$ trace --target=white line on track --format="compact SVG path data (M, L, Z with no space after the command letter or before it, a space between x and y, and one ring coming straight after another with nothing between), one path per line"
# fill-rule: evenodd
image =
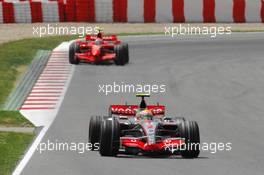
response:
M40 81L36 82L36 83L33 88L40 87L63 87L63 90L61 91L62 95L59 97L54 97L56 98L50 97L33 97L34 95L38 96L41 95L48 95L50 94L33 94L31 93L25 102L25 109L29 108L31 111L26 110L24 111L20 111L22 115L28 117L30 116L32 124L42 122L38 120L43 120L42 126L44 126L21 161L20 161L18 165L13 172L12 175L20 175L23 170L29 161L43 138L51 125L57 114L61 105L73 75L75 69L75 65L66 70L68 74L69 72L69 76L67 80L63 80L63 82L57 80L53 82L53 81ZM67 54L63 51L58 51L61 47L65 49L63 50L67 50L69 43L64 42L54 50L54 51L52 55L53 57L55 52L57 56L57 54L60 55L64 55L63 59L67 58ZM35 106L38 106L32 103L36 103L36 101L40 104L47 104L56 103L56 107L52 110L46 110L46 111L43 109L49 109L49 107L41 107L39 108ZM57 69L54 71L58 73ZM63 73L60 70L59 73ZM36 125L38 127L42 125ZM51 94L54 95L59 95L57 94ZM38 116L35 114L39 114ZM46 69L45 72L47 71Z

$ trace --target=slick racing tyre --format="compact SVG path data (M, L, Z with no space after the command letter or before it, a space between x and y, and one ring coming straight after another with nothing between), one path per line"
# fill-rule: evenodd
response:
M126 64L129 63L129 47L127 43L124 43L122 44L123 48L124 52L123 50L123 55L125 59L125 62Z
M114 48L114 49L116 56L115 60L114 61L116 65L125 65L127 61L126 55L125 51L126 52L123 46L124 45L119 44L121 45L116 45Z
M102 156L115 156L118 154L120 142L120 133L119 124L117 120L113 118L108 118L110 119L103 120L101 127L100 144L99 152L101 155Z
M99 144L100 138L100 133L101 127L102 117L100 116L93 116L90 118L89 129L89 143L93 144L92 145L92 150L95 150L96 148L95 144Z
M187 120L183 117L173 117L173 119L177 124L181 124L183 122Z
M200 152L200 143L199 128L197 122L193 121L183 121L179 126L180 134L182 136L180 137L185 139L185 146L182 148L181 153L182 157L185 158L197 158Z
M80 53L80 50L79 45L74 42L74 43L71 44L69 48L69 63L72 64L79 64L80 61L76 58L75 53Z

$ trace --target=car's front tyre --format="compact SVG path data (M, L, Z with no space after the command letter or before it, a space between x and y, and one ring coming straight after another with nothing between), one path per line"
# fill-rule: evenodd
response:
M78 60L75 54L75 53L79 53L80 51L79 45L74 42L71 44L70 43L69 50L69 63L72 64L79 64L80 61Z
M181 138L184 138L185 142L185 145L183 149L182 147L181 154L184 159L185 158L196 158L199 156L200 150L200 143L199 128L197 122L193 121L184 121L179 125L179 129Z
M125 60L125 64L129 63L129 47L127 43L123 43L122 47L123 45L123 51L124 49L123 54Z
M113 118L111 118L103 120L101 127L100 144L99 152L101 155L102 156L115 156L118 154L120 143L120 131L119 124L117 120Z
M96 144L99 144L100 139L101 127L102 117L100 116L93 116L90 118L89 129L89 143L93 144L92 145L92 150L95 150L96 148Z
M116 55L116 57L114 61L116 65L125 65L128 61L129 57L128 59L128 47L124 46L126 45L120 44L118 46L117 44L114 48L114 51Z

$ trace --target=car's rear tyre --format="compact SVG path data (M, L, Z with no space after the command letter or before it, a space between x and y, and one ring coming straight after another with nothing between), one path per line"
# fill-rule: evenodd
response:
M172 120L175 121L176 124L178 129L177 132L177 134L180 138L181 136L181 130L180 129L181 125L187 120L183 117L173 117Z
M70 45L69 50L69 63L72 64L79 64L80 61L79 61L75 55L75 53L80 53L80 49L79 45L74 42Z
M180 134L181 138L184 138L185 140L185 145L183 149L181 150L181 154L183 158L196 158L199 156L200 150L200 143L199 128L197 122L193 121L183 121L179 126Z
M126 63L125 53L125 49L124 49L123 45L119 44L121 45L116 45L114 48L114 49L116 56L115 60L114 61L116 65L125 65Z
M89 143L93 144L92 145L92 150L95 150L97 148L96 145L97 143L99 147L100 136L101 128L102 117L100 116L92 116L90 120L89 127Z
M178 123L180 123L185 121L187 120L183 117L173 117L173 121L174 120Z
M99 152L101 155L102 156L115 156L118 154L120 143L120 133L119 124L117 120L113 118L111 118L103 120L101 127L100 144Z

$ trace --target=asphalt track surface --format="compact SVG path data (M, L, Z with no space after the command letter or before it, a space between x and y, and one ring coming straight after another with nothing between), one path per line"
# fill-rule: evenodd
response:
M129 84L145 83L146 84L166 84L166 93L155 94L146 102L151 103L159 102L166 105L168 115L183 115L190 119L198 121L202 142L232 142L232 151L219 151L214 154L209 151L202 151L198 159L183 159L179 157L163 158L151 158L139 156L131 157L123 156L117 157L101 157L98 152L87 151L83 154L73 151L46 151L42 153L35 152L22 174L28 175L43 174L50 174L63 175L68 174L109 175L120 174L124 175L183 174L189 175L220 174L247 174L262 175L264 171L264 133L264 77L264 33L251 33L245 34L241 33L228 36L223 36L216 39L196 36L170 39L166 37L135 37L127 38L130 45L130 64L123 67L118 67L114 65L102 65L98 66L86 64L82 64L77 66L68 90L58 115L42 141L46 144L48 140L55 142L87 142L88 136L88 124L91 115L106 115L108 106L115 103L134 103L138 102L133 93L125 93L105 95L98 92L98 85L122 81Z

